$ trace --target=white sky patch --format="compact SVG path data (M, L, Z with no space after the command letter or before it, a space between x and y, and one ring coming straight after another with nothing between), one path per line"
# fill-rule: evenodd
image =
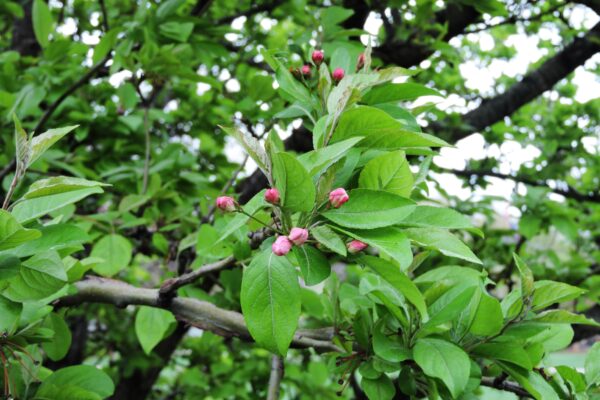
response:
M109 81L110 84L115 88L120 86L125 80L130 79L133 75L131 71L127 70L122 70L110 76Z
M71 36L77 32L77 25L75 19L71 18L72 17L67 17L62 24L57 27L57 31L63 35L66 36Z
M236 93L240 91L241 87L241 86L238 80L236 79L229 79L225 84L225 88L228 92L232 93Z
M203 95L212 88L209 84L202 82L198 82L197 85L196 92L198 96L202 96Z

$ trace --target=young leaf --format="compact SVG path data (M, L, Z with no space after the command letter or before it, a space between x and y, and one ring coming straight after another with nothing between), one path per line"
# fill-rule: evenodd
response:
M475 315L470 327L470 332L473 334L483 336L491 336L500 332L503 325L503 316L500 303L497 299L486 294L482 293L481 297L476 310Z
M293 252L296 257L306 285L311 286L319 283L329 277L331 271L331 267L326 257L317 249L307 244L300 246L294 246Z
M71 345L72 336L70 330L63 317L55 313L50 313L45 322L45 326L52 330L54 334L52 341L43 343L42 346L45 352L50 359L54 361L58 361L64 358L68 352Z
M600 384L600 342L596 342L591 348L588 353L585 360L585 376L588 386L589 388L590 386Z
M363 139L357 136L357 138L353 138L331 145L321 149L311 151L302 155L298 156L298 160L308 171L309 175L318 177L320 175L329 167L341 158L346 155L347 152Z
M24 199L30 199L78 190L87 188L103 186L110 186L110 185L95 181L72 177L60 176L57 176L39 180L31 185L28 190L23 196Z
M116 274L128 265L131 259L132 249L131 243L123 236L116 234L111 234L103 237L95 244L91 252L91 256L103 259L103 261L96 264L93 268L94 272L106 277L110 277Z
M443 97L438 91L416 83L408 82L403 83L390 83L372 88L363 98L363 102L370 105L413 100L422 96L434 96Z
M17 174L23 174L27 168L30 162L31 156L31 143L29 142L29 138L27 134L22 127L20 120L17 118L16 113L12 115L15 127L14 137L15 135L16 157L16 168Z
M12 301L21 301L40 300L49 297L65 286L67 281L67 277L63 263L55 251L39 253L21 263L21 268L18 275L9 280L9 286L3 294Z
M458 238L447 231L442 229L428 228L412 228L406 229L404 231L410 239L419 245L429 249L434 249L439 251L446 256L459 258L477 264L482 264L481 260L461 241Z
M8 212L4 210L0 210L0 251L10 249L18 246L26 242L39 238L41 235L40 231L33 229L26 229Z
M55 143L67 134L79 126L80 125L75 125L59 128L51 129L41 134L36 134L31 140L31 157L27 165L28 166L34 163L37 159L43 155L43 153Z
M262 146L257 139L247 132L243 132L235 127L232 128L220 126L221 129L236 139L241 146L245 149L248 154L256 163L266 176L270 176L271 173L267 154Z
M282 206L292 211L311 211L315 204L315 187L309 174L300 162L292 155L288 153L281 152L273 154L273 175L276 186L280 193Z
M409 267L412 262L413 257L410 243L406 235L398 227L385 227L383 228L364 230L347 230L336 228L340 231L377 249L384 254L398 262L404 271Z
M294 268L285 257L276 256L268 249L257 255L243 273L241 292L241 307L249 332L257 343L276 354L285 355L295 333L301 309L300 298L300 288Z
M141 306L136 314L135 323L135 331L138 339L145 353L150 354L153 349L165 336L169 331L172 325L176 323L176 321L172 313L168 311L153 307Z
M454 398L458 398L460 394L464 391L468 381L470 373L470 363L469 358L465 352L457 346L444 340L431 338L418 339L413 349L414 358L416 363L422 368L425 374L431 377L440 379L446 386Z
M449 290L437 299L434 303L430 305L428 310L430 318L424 325L424 327L433 327L455 319L468 305L477 288L476 286L470 286L460 285Z
M348 228L371 229L393 225L400 222L414 210L415 205L412 201L397 195L387 192L364 189L356 189L350 192L349 201L337 209L331 209L323 213L324 217L335 223Z
M22 311L23 305L18 302L14 302L0 295L0 332L7 332L10 334L18 327L19 319ZM2 262L0 260L0 265Z
M412 213L401 223L403 226L418 227L430 227L448 229L472 229L473 225L468 217L450 208L438 207L422 205L418 205Z
M421 293L412 281L398 268L390 262L377 257L369 256L361 256L359 261L372 269L387 282L390 284L412 304L413 304L420 314L423 320L427 320L428 316L427 308L423 297Z
M571 324L579 324L600 327L600 324L593 320L589 319L582 315L575 314L566 310L549 310L536 315L533 319L538 322L548 323Z
M361 172L359 178L359 187L369 189L387 191L405 197L409 198L414 182L412 173L403 151L396 151L383 154L374 158L367 163Z
M376 108L364 106L358 106L343 113L340 118L337 127L332 136L331 143L338 142L353 137L364 137L361 146L377 149L392 150L407 148L422 147L435 147L450 146L446 142L434 136L410 131L404 129L402 123L396 120L385 112Z
M312 228L310 232L316 240L328 249L334 252L343 256L347 256L347 250L345 245L341 238L331 229L328 226L322 225Z
M87 365L78 365L61 369L54 372L44 380L36 393L36 398L53 399L84 399L88 400L97 399L105 399L113 394L115 387L110 377L105 373L96 367Z
M473 353L479 356L487 359L505 361L529 370L533 368L531 360L521 344L514 342L491 342L489 343L484 343L479 345L473 349Z
M379 357L390 362L400 362L412 358L411 350L405 347L402 343L399 336L393 335L389 336L383 332L385 324L383 320L379 320L379 321L374 328L373 333L373 352Z
M65 206L76 202L84 198L93 194L102 193L103 191L99 186L75 190L68 192L55 194L29 199L16 203L12 211L13 216L20 222L24 224Z
M523 298L527 298L533 294L534 290L534 279L532 271L529 268L521 259L516 253L513 253L513 257L516 265L521 277L521 293Z
M49 36L52 31L53 19L49 8L44 0L34 0L32 8L32 20L34 33L37 40L41 47L44 48L49 45Z
M575 299L587 291L581 288L564 283L544 280L533 283L534 290L533 293L532 308L534 311L543 309L555 303L559 303Z

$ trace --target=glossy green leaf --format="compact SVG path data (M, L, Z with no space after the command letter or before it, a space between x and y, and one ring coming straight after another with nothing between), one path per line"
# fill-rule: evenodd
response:
M259 345L277 354L285 355L295 333L301 308L300 299L300 288L295 270L286 258L277 256L272 253L271 249L267 249L256 256L250 264L244 271L241 290L241 307L249 332Z
M88 188L104 186L110 186L100 182L78 178L62 176L56 176L50 178L42 179L35 182L30 186L28 190L23 196L24 199L29 199L52 195L62 193L74 191Z
M413 100L422 96L435 96L442 97L442 95L437 91L417 83L408 82L404 83L391 83L379 86L373 88L363 97L363 101L367 104L372 105L384 103Z
M118 234L111 234L103 237L95 244L91 252L91 256L103 259L103 262L97 263L93 268L94 271L100 275L109 277L115 275L129 264L132 254L132 246L128 239Z
M584 294L587 290L564 283L544 280L542 281L535 282L534 287L532 305L532 310L540 310L556 303L560 303L575 299Z
M21 201L14 206L12 213L15 218L20 222L24 224L61 208L67 205L72 204L80 200L93 194L103 193L103 190L99 187L90 187L92 188L81 189L63 193L28 199Z
M8 212L4 210L0 210L0 251L14 248L22 244L40 237L41 235L40 231L33 229L26 229Z
M273 155L273 175L277 189L279 190L282 206L292 211L311 211L315 205L315 187L309 174L299 161L292 154L280 152Z
M307 244L300 246L294 246L293 252L297 260L306 285L311 286L319 283L329 277L331 270L330 264L326 256L317 249Z
M591 348L588 353L585 360L585 376L588 386L600 384L600 342L596 342Z
M341 158L346 155L347 152L363 139L357 136L357 138L353 138L334 144L328 146L321 149L311 151L307 153L303 154L298 157L298 161L302 164L311 176L319 176L330 166Z
M410 197L414 181L412 173L403 151L396 151L383 154L374 158L367 163L361 172L359 178L359 187L367 189L387 191L405 197Z
M6 332L11 333L17 328L22 310L22 304L10 300L0 295L0 333Z
M53 30L53 19L49 8L44 0L34 0L32 7L32 20L34 33L37 40L41 47L47 47L49 43L49 36Z
M369 400L389 400L393 399L396 393L396 390L390 378L387 375L383 374L375 379L363 378L360 384L361 388L363 389Z
M49 251L37 254L27 260L22 262L20 271L18 275L10 279L8 289L5 290L4 295L14 301L23 301L38 300L46 298L52 295L66 285L67 277L63 263L56 252Z
M54 334L52 341L43 343L42 346L47 356L54 361L58 361L64 358L67 354L71 345L72 336L70 330L63 317L55 313L51 313L46 319L45 326L52 330Z
M413 351L415 361L423 370L425 374L431 377L440 379L446 386L455 399L465 390L470 374L470 363L468 355L459 347L451 343L444 340L431 338L418 339L415 345Z
M164 339L171 327L176 321L172 313L169 311L153 307L141 306L136 314L135 323L135 329L136 335L145 353L150 354L157 344Z
M31 140L31 157L28 163L29 166L34 163L37 159L43 155L45 151L49 148L55 143L67 134L77 128L80 125L74 125L58 128L50 129L40 134L35 131L35 136Z
M350 200L337 209L331 209L323 213L324 217L337 224L347 228L370 229L378 228L393 225L400 222L414 210L415 204L410 200L400 196L387 192L364 189L355 189L349 193Z
M97 399L105 399L113 394L115 389L114 385L110 377L106 373L95 367L87 365L79 365L64 368L54 372L44 380L37 392L36 397L44 399L54 399L56 395L61 395L61 399L70 400L75 400L78 398L72 395L73 388L79 389L78 393L87 396L91 393ZM79 399L84 400L90 399L94 397L79 397Z
M338 230L377 249L381 252L399 263L402 269L405 270L409 267L413 259L413 256L409 240L399 227L385 227L384 228L361 230L347 230L338 228Z
M327 226L323 225L320 225L315 227L310 230L310 234L321 244L328 249L342 256L347 256L347 249L344 243L340 237L333 230Z
M481 260L458 238L446 230L431 228L411 228L404 230L408 237L417 244L425 248L437 250L446 256L459 258L477 264L482 264Z

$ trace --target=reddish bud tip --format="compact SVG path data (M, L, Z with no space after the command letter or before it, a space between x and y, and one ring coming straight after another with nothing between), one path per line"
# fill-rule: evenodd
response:
M314 50L312 54L312 60L315 65L318 66L323 62L324 58L324 52L321 50Z
M347 244L347 248L349 253L354 254L359 252L367 248L368 244L365 243L358 240L353 240Z
M310 76L311 74L311 69L310 65L303 65L301 69L301 73L306 77Z
M269 203L274 204L278 204L280 200L280 196L279 191L275 188L271 188L265 191L265 200Z
M329 200L331 204L334 208L338 208L342 205L349 200L349 196L346 191L342 188L338 188L330 192L329 196Z
M275 241L272 246L272 250L275 255L280 256L286 255L291 249L292 245L292 242L285 236L279 236Z
M365 57L364 53L360 53L358 57L356 69L357 69L357 71L361 70L364 66L365 62Z
M301 228L296 227L292 228L288 236L288 239L294 244L298 246L300 246L305 243L308 238L309 234L308 230Z
M236 204L235 200L231 197L227 196L221 196L216 199L216 206L220 209L226 212L232 212L236 210Z
M332 76L334 81L337 82L341 81L344 77L345 76L345 72L344 69L340 68L336 68L333 72Z

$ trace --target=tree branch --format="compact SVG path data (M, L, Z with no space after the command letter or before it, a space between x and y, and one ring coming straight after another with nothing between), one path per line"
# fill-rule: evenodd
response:
M600 23L597 23L589 32L582 37L576 39L562 50L547 60L538 68L528 73L519 81L502 94L485 101L477 108L463 115L462 120L468 127L466 128L451 130L448 139L455 142L475 132L481 131L508 116L552 87L567 76L595 54L600 51ZM432 125L436 131L444 132L444 128L440 125Z
M534 397L525 390L515 383L504 381L499 381L497 382L495 378L487 377L483 377L481 381L481 385L513 393L521 397L530 398Z
M502 179L511 180L531 186L548 188L551 191L562 196L579 201L600 202L600 192L582 193L578 191L570 185L567 185L567 189L551 188L544 182L521 176L516 176L500 173L490 170L462 170L441 168L437 168L442 172L451 173L455 175L467 178L475 177L494 177Z
M284 367L283 360L280 356L273 355L271 358L271 371L268 386L267 396L267 400L278 400L280 391L280 384L283 377L284 371Z
M121 281L96 277L91 277L73 284L79 292L56 300L55 307L68 307L90 302L97 303L111 304L121 308L131 305L142 305L166 309L172 312L176 318L197 327L225 337L238 337L244 340L252 340L241 313L219 308L208 302L190 298L174 298L169 305L163 307L160 302L158 289L152 289L138 288ZM320 352L340 351L340 349L332 343L333 329L299 329L293 338L292 347L297 348L307 348L311 347Z

